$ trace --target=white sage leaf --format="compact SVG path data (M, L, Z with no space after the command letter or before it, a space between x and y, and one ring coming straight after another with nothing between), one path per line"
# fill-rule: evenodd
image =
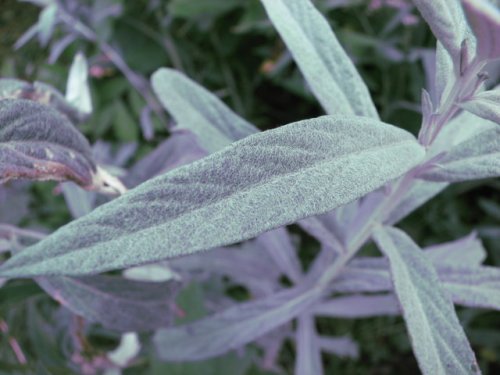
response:
M377 227L374 232L374 238L379 248L389 260L392 280L395 292L399 300L414 352L422 372L427 375L442 374L460 374L467 375L480 373L477 361L458 319L452 302L443 289L433 265L427 260L423 251L402 231L398 229Z
M190 324L157 331L154 341L159 357L164 360L174 361L197 360L209 358L220 355L230 350L236 349L252 341L279 326L287 322L308 308L312 302L318 298L321 292L315 289L308 290L292 289L275 294L263 299L242 303L216 314Z
M90 114L92 111L92 107L91 96L88 81L88 64L83 54L79 53L75 55L75 57L71 66L68 78L65 97L67 101L84 114Z
M322 375L324 372L321 356L319 342L316 330L314 317L308 314L303 314L298 317L298 325L296 335L296 342L297 348L296 350L295 375L309 375L313 374L318 375Z
M148 181L113 201L99 207L88 215L70 223L42 241L9 259L0 270L1 276L57 274L86 274L127 267L195 252L246 240L271 229L292 223L302 218L326 212L361 197L406 172L422 160L424 151L411 134L401 129L364 117L346 117L324 116L319 118L302 121L250 136L212 155Z
M439 159L439 164L433 168L423 172L418 177L426 180L442 182L455 182L500 176L500 127L495 128L484 131L453 147L450 150L443 158Z
M467 34L467 23L459 0L413 0L413 2L420 12L430 27L433 33L439 41L451 55L456 66L458 66L459 62L460 51L461 45Z
M328 114L353 114L378 119L378 115L367 88L353 64L341 46L324 17L314 7L309 0L261 0L265 7L269 17L286 44L316 97Z
M244 138L259 131L259 130L233 112L218 98L183 74L172 69L162 68L155 72L151 79L152 86L162 104L176 120L178 127L188 129L197 135L199 144L209 152L215 152L237 140Z
M493 122L500 125L500 88L496 88L498 89L483 92L476 95L470 99L461 103L460 106L470 112L480 117Z

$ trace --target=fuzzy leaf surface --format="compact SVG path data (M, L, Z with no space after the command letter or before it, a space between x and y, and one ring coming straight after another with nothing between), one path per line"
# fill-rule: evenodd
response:
M484 131L451 148L449 152L444 157L439 160L439 165L423 173L418 177L426 180L442 182L455 182L500 176L500 127L495 127Z
M455 312L453 304L441 286L438 276L431 262L426 259L423 251L401 230L394 228L387 228L377 227L374 232L374 238L379 248L389 260L391 275L395 292L400 303L405 321L411 339L413 350L423 374L471 374L480 373L476 359Z
M328 114L353 114L378 119L378 115L367 88L353 64L341 46L326 20L309 0L261 0L269 17L286 44L316 97Z
M187 325L172 328L158 331L153 339L160 359L171 361L200 360L220 355L230 350L239 348L292 319L305 310L309 308L310 304L319 297L320 292L314 289L310 290L292 289L259 300L242 303L216 314Z
M181 73L172 69L162 68L153 74L151 80L154 91L163 105L175 119L179 128L187 128L197 135L201 146L211 153L217 151L235 141L246 137L251 134L259 132L259 130L236 114L214 95Z
M31 83L16 79L10 78L2 78L0 81L0 99L25 99L34 101L51 107L68 117L71 122L75 124L80 123L88 119L89 115L89 112L82 112L79 108L68 102L64 96L55 88L47 84L40 82Z
M496 88L498 89L483 92L476 95L469 100L461 103L461 107L474 114L480 117L493 122L500 125L500 88Z
M484 266L480 267L462 267L458 268L451 268L442 270L442 279L448 293L456 304L478 308L484 308L500 310L500 277L500 268Z
M346 117L324 116L319 118L302 121L247 137L212 155L148 181L111 202L101 206L88 215L63 227L44 240L9 259L0 271L3 276L49 275L54 274L79 275L126 267L192 253L245 240L271 229L292 223L302 218L326 212L362 196L404 173L417 164L424 157L424 151L411 134L396 127L363 117Z
M436 37L443 45L453 58L454 62L457 63L460 52L461 43L465 38L467 34L467 23L459 0L413 0L413 2L418 9Z
M84 187L92 186L96 168L92 159L90 146L87 141L65 117L52 108L29 100L19 99L5 99L0 101L0 182L4 182L12 179L23 178L39 180L55 180L60 181L71 180Z
M146 331L167 326L173 322L174 316L173 305L178 286L175 282L162 283L133 281L113 276L97 275L97 276L75 278L61 277L37 278L38 284L49 294L72 312L83 317L92 322L98 322L108 328L124 332L135 331Z

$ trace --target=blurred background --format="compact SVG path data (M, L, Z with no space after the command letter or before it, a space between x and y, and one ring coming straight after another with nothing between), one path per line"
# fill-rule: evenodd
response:
M125 170L168 137L169 116L156 101L149 85L149 76L160 67L173 67L216 94L237 113L264 130L295 121L321 115L322 111L309 90L286 48L267 18L259 0L59 0L63 14L57 17L48 10L51 0L0 0L0 76L46 82L63 91L73 56L81 50L89 60L94 111L91 118L80 129L93 144L98 143L104 155ZM328 19L341 43L353 60L369 88L383 121L397 125L416 134L420 124L420 92L432 79L435 39L410 2L403 0L316 0L316 5ZM0 333L0 374L23 373L71 374L64 325L54 314L56 304L30 280L20 280L0 289L0 317L9 322L10 334L22 342L31 367L16 366L8 347L7 335ZM500 181L496 179L457 184L449 188L404 220L400 225L422 246L456 239L477 230L488 251L487 264L500 266ZM360 320L318 319L318 331L334 335L349 335L359 343L360 355L358 359L324 356L326 374L419 374L401 318L389 317ZM16 196L0 194L0 222L51 231L71 220L71 214L55 183L30 183L2 188L16 188ZM252 365L245 365L233 354L200 363L175 365L163 363L152 355L126 370L124 374L292 374L294 349L290 342L281 349L279 360L282 371L264 371ZM500 320L498 312L456 308L485 375L500 374ZM201 287L192 287L181 295L180 304L186 312L202 309ZM87 340L92 351L107 350L116 346L116 338L97 331ZM300 254L305 262L316 250L312 239L305 239Z

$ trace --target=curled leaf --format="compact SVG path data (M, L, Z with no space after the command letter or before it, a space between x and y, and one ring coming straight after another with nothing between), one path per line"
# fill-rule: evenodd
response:
M94 163L88 142L65 117L52 108L29 100L17 99L5 99L0 101L0 183L16 179L49 180L62 181L71 180L88 190L93 190L105 193L119 193L123 190L118 182Z
M72 123L77 124L85 121L88 119L90 112L83 112L65 99L65 97L56 89L50 85L39 82L30 83L25 81L9 78L0 79L0 100L5 99L25 99L34 101L54 108L63 114L67 116Z

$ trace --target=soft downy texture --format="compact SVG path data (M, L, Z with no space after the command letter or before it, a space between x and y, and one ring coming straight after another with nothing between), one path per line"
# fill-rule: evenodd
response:
M53 235L10 259L2 268L1 275L85 274L150 262L232 243L253 237L263 232L308 216L325 212L355 199L378 187L408 170L421 160L423 151L410 134L398 128L365 118L340 118L326 116L312 120L307 120L248 137L206 158L153 179L115 200L98 208L88 215L65 226ZM140 254L134 250L138 247L144 249ZM227 216L233 217L228 227ZM223 234L217 228L226 227Z

